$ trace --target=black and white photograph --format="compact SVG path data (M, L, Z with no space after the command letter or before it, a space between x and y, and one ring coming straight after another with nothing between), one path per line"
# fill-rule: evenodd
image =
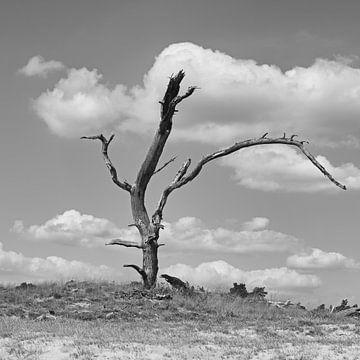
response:
M360 1L347 0L0 0L0 359L59 360L165 360L220 359L255 360L360 360Z

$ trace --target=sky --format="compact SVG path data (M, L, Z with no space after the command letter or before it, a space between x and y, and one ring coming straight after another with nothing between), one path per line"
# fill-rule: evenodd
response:
M306 147L328 171L349 189L344 191L332 184L301 154L291 147L278 145L252 147L208 164L195 180L171 194L164 212L164 226L160 241L166 244L159 251L160 272L180 277L196 285L228 291L233 282L245 282L250 291L254 286L265 286L274 298L289 298L310 304L335 303L346 297L352 302L360 302L360 288L355 286L360 272L359 214L360 166L359 158L360 138L360 53L358 42L360 2L354 1L226 0L222 1L106 0L101 2L90 0L56 1L34 0L28 2L3 0L0 6L0 128L0 205L0 283L11 283L77 279L101 279L127 282L139 279L134 271L121 266L126 263L141 263L141 252L137 249L104 246L105 242L117 237L138 242L138 234L129 226L132 221L128 194L113 184L101 157L100 144L79 139L82 135L116 134L108 152L121 178L133 183L159 121L159 103L165 91L169 76L183 69L186 74L182 84L182 91L193 85L199 88L179 105L172 132L161 160L165 162L175 155L177 159L153 177L147 192L146 203L150 214L154 210L162 191L172 180L183 162L190 157L195 165L202 156L242 140L260 137L267 131L271 137L295 134L311 143Z

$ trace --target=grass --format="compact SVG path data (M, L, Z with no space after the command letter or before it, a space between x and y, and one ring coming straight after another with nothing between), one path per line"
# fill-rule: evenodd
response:
M281 309L270 307L264 302L252 302L227 294L206 292L180 293L162 285L151 291L144 291L139 284L121 285L113 283L69 282L41 284L34 287L0 287L0 359L60 359L65 354L70 359L196 359L266 359L312 359L324 355L350 359L354 352L360 353L360 320L345 317L340 313L334 314L324 311L307 311L295 308Z

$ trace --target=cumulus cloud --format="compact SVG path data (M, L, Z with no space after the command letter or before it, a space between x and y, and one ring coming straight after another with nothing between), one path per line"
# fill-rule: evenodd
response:
M246 230L236 231L220 227L212 229L207 227L200 219L193 217L184 217L172 223L164 222L165 229L161 233L161 242L165 242L167 246L164 251L174 252L179 251L192 251L230 253L271 252L295 252L302 248L302 242L293 236L267 229L258 230L268 225L269 221L267 218L256 218L245 224ZM107 219L94 217L93 215L83 214L75 210L67 210L63 214L58 215L42 224L25 227L21 220L16 220L11 230L23 236L33 240L53 242L73 246L94 247L103 246L109 240L115 238L136 242L141 241L136 227L119 228Z
M18 70L19 73L29 77L36 76L47 77L47 75L51 72L52 72L64 69L65 66L60 62L54 60L46 61L43 57L38 55L31 58L30 58L28 62L25 66Z
M93 215L83 214L75 210L69 210L39 225L32 225L27 228L25 228L22 222L18 220L14 223L12 230L29 238L34 240L54 242L67 245L90 247L104 246L105 242L115 237L124 237L127 239L131 238L134 241L138 240L136 232L133 228L124 229L120 229L108 219L94 217Z
M71 137L84 135L104 129L109 129L114 127L114 120L120 120L126 113L126 109L129 103L130 99L125 93L125 86L119 85L112 90L100 83L102 76L96 69L90 71L85 68L80 69L70 69L66 78L61 79L56 85L53 90L49 90L40 95L33 103L34 108L39 117L43 119L54 133L61 136Z
M301 136L324 146L360 146L358 120L360 116L360 69L352 67L350 63L339 58L334 60L318 59L309 68L297 67L285 72L274 65L260 65L252 60L236 59L226 54L189 43L181 43L168 46L156 58L152 67L145 75L142 85L127 87L121 84L111 87L104 83L101 74L95 69L69 69L65 77L33 101L34 110L46 123L52 132L60 136L75 137L107 131L133 132L147 134L153 131L159 119L159 101L163 95L169 75L183 68L187 74L182 89L193 84L202 88L184 103L179 105L180 110L172 136L174 140L208 143L219 146L241 139L258 136L269 130L276 136L300 132ZM223 162L235 169L240 184L254 189L298 191L319 191L336 188L292 148L267 146L247 149ZM339 180L345 183L351 189L360 189L360 170L351 163L333 167L323 155L317 158ZM38 60L39 65L49 63Z
M269 218L256 217L242 225L244 230L236 231L222 227L212 228L207 227L201 220L195 217L184 217L172 223L164 222L165 227L160 238L166 245L163 251L169 253L199 252L204 253L229 254L264 253L271 253L282 252L295 254L287 257L287 264L289 268L310 269L333 268L360 268L360 264L338 253L330 252L325 252L319 249L310 249L306 248L303 241L293 236L265 228L269 225ZM109 220L82 213L75 210L69 210L41 224L25 227L22 221L16 220L10 231L20 234L22 237L35 241L53 242L70 246L77 246L90 248L103 247L105 243L111 239L118 238L138 243L140 239L137 229L133 227L119 228Z
M179 106L180 110L172 138L215 144L225 144L237 139L258 136L269 130L276 135L301 131L301 135L323 144L359 144L358 122L360 111L360 70L339 59L332 60L318 59L309 67L296 67L284 72L275 65L259 64L252 60L236 59L226 54L189 43L171 44L159 54L150 70L145 74L143 84L130 88L120 85L111 88L101 83L101 75L95 70L73 69L50 90L42 94L34 103L37 113L48 125L52 131L62 136L73 136L116 128L120 131L147 132L156 125L159 115L159 107L158 100L162 98L169 75L183 69L187 74L183 86L196 85L202 89ZM351 140L347 134L352 134Z
M294 254L287 258L287 265L290 267L300 269L360 269L360 263L339 253L335 252L326 252L317 248L313 248L309 251L305 251L299 254Z
M29 280L35 281L52 280L66 280L70 279L93 280L119 280L121 276L118 271L116 271L107 266L103 265L97 266L74 260L70 261L60 257L54 256L50 256L45 258L35 257L27 257L20 253L12 251L5 251L1 242L0 244L0 273L2 273L4 277L11 275L12 276L20 276Z
M233 168L235 172L235 178L240 184L249 188L268 191L286 191L301 192L334 191L338 189L329 181L327 181L319 170L315 168L309 160L300 154L295 149L282 145L270 145L266 147L255 147L244 149L221 160L221 164ZM360 169L349 163L343 164L339 166L334 166L323 156L317 156L316 159L339 181L344 184L350 189L360 189Z
M161 272L176 276L198 286L203 286L209 289L220 288L227 289L235 282L243 282L250 288L257 286L264 286L271 290L293 289L300 288L313 288L321 285L320 279L316 276L311 274L301 274L294 270L285 267L247 271L242 270L231 265L224 261L219 261L203 263L195 267L183 264L177 264L161 270Z
M244 223L243 225L243 229L246 231L250 231L259 230L266 228L269 224L270 220L268 218L264 217L255 217L249 221Z
M166 242L166 248L164 251L204 251L220 253L239 253L262 252L292 252L296 251L302 247L302 242L293 236L270 230L255 230L267 225L269 220L265 218L255 218L250 222L253 229L249 229L241 231L230 230L222 227L212 228L208 228L200 219L193 217L184 217L173 223L164 223L165 227L161 234L161 241Z

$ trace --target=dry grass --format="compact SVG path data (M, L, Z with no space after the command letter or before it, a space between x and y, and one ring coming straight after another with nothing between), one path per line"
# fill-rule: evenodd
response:
M0 359L311 359L356 359L360 351L360 321L325 312L306 311L298 309L277 309L260 302L249 302L242 299L224 294L195 292L187 295L175 292L166 287L159 287L151 291L144 291L138 284L124 285L109 283L72 282L64 284L45 284L34 287L11 288L5 287L0 289ZM55 315L44 321L38 318L51 313ZM161 299L160 295L170 295L171 299Z

